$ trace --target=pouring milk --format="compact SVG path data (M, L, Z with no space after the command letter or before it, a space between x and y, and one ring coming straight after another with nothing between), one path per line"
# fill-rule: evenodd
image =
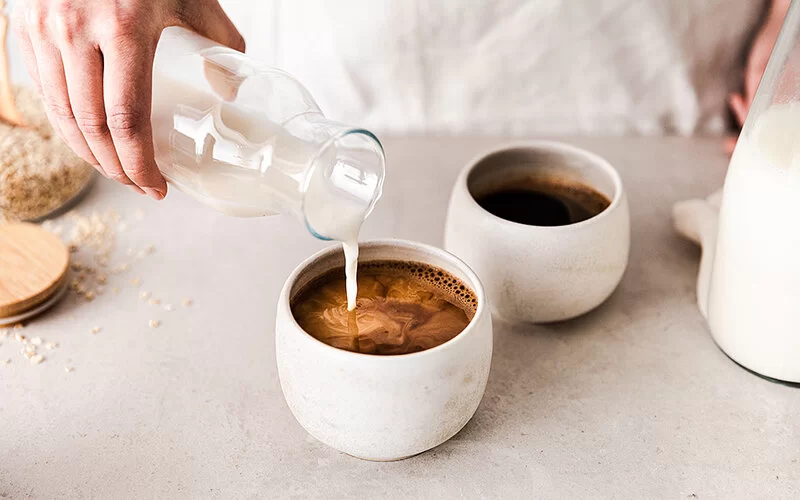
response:
M384 174L384 156L381 144L371 132L326 119L306 89L290 75L252 60L240 53L179 27L164 29L157 50L154 64L152 121L157 165L170 183L200 201L226 214L243 217L261 216L279 213L291 214L303 222L309 231L319 239L342 241L346 262L348 309L355 308L359 230L381 194Z

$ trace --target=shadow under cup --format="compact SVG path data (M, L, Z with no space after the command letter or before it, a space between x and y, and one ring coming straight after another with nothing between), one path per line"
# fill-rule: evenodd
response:
M581 315L601 304L619 284L627 265L630 242L630 226L627 199L621 179L615 169L604 159L585 150L557 142L533 141L496 150L477 158L462 171L453 190L448 210L445 233L445 248L465 261L481 278L495 313L506 320L539 323L562 321ZM604 201L602 207L584 220L556 225L534 225L515 222L489 212L479 203L486 195L506 191L527 189L545 193L568 192L577 196L591 195Z
M382 461L402 459L425 451L442 443L457 433L474 414L484 393L491 361L492 335L491 317L481 283L469 267L448 252L422 244L398 240L386 240L361 243L359 262L386 261L421 262L444 270L473 290L478 302L475 314L465 329L451 340L427 350L403 355L376 355L356 353L332 347L314 338L298 325L291 311L291 300L310 283L334 269L343 267L344 257L341 247L330 247L314 255L298 266L285 283L278 304L276 322L276 355L280 382L287 404L297 420L312 436L338 450L360 458Z

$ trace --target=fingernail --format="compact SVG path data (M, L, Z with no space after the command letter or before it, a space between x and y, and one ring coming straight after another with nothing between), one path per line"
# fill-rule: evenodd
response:
M137 194L144 195L145 193L142 189L135 185L128 185L131 191L135 192Z
M152 198L157 201L163 200L164 196L164 195L159 191L153 188L143 188L145 193Z

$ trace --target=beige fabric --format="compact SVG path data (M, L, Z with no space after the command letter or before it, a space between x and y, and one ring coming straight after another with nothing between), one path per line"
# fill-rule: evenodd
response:
M293 73L308 86L326 112L332 117L378 130L408 133L479 133L502 134L585 133L607 134L722 133L726 118L725 99L742 58L744 45L763 10L763 0L276 0L268 1L222 0L247 39L250 52Z

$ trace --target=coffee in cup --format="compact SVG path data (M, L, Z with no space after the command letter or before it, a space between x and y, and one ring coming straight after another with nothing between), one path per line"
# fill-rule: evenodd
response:
M602 212L611 204L611 200L604 194L588 185L568 179L549 176L516 175L508 177L505 185L493 188L488 192L477 192L473 194L477 202L482 208L496 216L517 223L535 226L563 226L588 220Z
M302 329L318 340L337 348L366 354L389 355L406 354L426 350L447 342L464 330L474 316L477 306L476 294L460 280L446 271L421 262L387 261L360 262L358 268L358 296L355 310L347 310L346 282L343 269L335 269L314 280L298 293L292 304L292 313Z

